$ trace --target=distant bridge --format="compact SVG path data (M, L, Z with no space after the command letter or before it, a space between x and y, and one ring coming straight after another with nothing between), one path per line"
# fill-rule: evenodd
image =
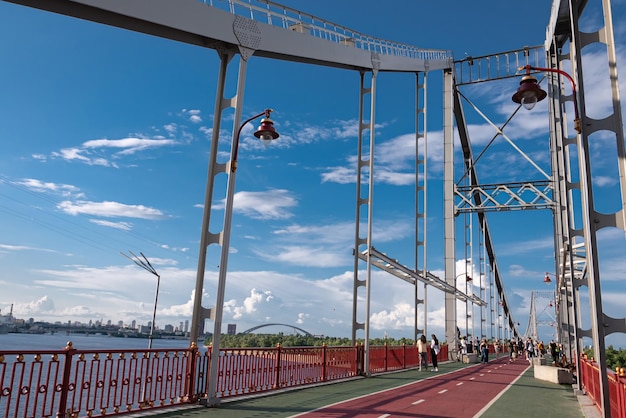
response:
M269 324L264 324L253 327L247 330L242 332L244 334L248 334L252 332L261 328L273 326L282 326L292 328L302 332L303 333L307 336L314 336L314 335L303 329L292 325L287 324L275 323L271 323Z

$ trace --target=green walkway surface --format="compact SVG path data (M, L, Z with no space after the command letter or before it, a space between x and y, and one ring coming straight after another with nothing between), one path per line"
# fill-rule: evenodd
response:
M225 401L217 408L208 408L201 406L191 406L160 413L152 411L141 416L164 417L213 417L228 418L287 417L349 399L399 386L432 376L433 372L410 370L393 373L292 390L245 399ZM529 368L517 381L488 407L481 416L486 418L510 416L557 417L577 418L585 416L573 391L571 385L560 385L538 380L533 377L533 369ZM439 374L470 366L462 363L444 363L439 366Z
M511 388L502 394L480 417L485 418L491 418L507 416L547 417L584 417L576 395L575 395L571 385L561 384L561 385L540 380L534 378L533 368L529 368L514 384Z

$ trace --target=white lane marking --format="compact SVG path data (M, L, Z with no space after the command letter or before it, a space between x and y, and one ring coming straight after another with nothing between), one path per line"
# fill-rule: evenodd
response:
M412 405L416 405L421 403L426 401L424 400L426 399L421 399L419 400L418 400L412 403Z
M464 382L460 382L456 384L458 386L463 385Z
M384 414L378 417L379 418L385 418L391 416L391 414Z
M527 367L527 368L522 371L521 372L512 382L499 393L482 409L477 413L472 417L474 418L478 418L488 409L507 391L517 382L528 369L530 366Z
M478 376L482 377L486 374L482 373Z
M475 377L471 377L470 380L475 380Z
M380 394L387 392L392 392L400 388L409 387L407 386L418 384L423 381L429 380L452 374L456 372L456 370L450 370L452 371L439 373L438 374L415 381L407 383L401 385L371 393L366 394L358 396L353 398L347 399L307 411L292 415L287 418L294 418L302 416L312 412L320 411L321 410L338 405L350 402L355 400L362 399ZM479 365L469 366L470 367L476 367Z
M445 389L440 391L439 390L438 394L442 394L447 392L449 390Z

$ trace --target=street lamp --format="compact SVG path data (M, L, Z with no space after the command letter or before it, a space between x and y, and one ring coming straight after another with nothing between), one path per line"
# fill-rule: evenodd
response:
M539 85L536 78L529 73L532 71L541 71L557 73L567 78L571 84L575 118L574 119L574 128L580 135L581 131L581 125L578 108L575 83L571 76L562 70L549 68L536 67L529 65L519 67L519 71L525 70L526 74L520 82L520 86L511 99L516 103L521 104L528 110L534 109L535 104L546 98L547 94Z
M241 124L235 137L233 146L231 168L231 172L235 172L237 168L237 163L239 140L242 129L248 123L262 116L266 116L261 121L260 125L254 133L255 137L260 139L262 144L267 145L273 140L277 139L280 136L273 126L273 122L270 118L270 114L274 110L270 109L266 109L266 110L248 119Z
M546 285L550 285L552 281L549 276L551 275L557 278L557 282L559 277L554 274L547 272L545 274L544 280L543 280Z
M273 126L273 122L270 118L271 108L266 110L245 120L239 127L233 138L231 153L231 161L229 167L227 192L224 210L224 226L221 239L221 249L216 300L216 305L211 315L214 321L214 328L211 352L211 359L207 398L207 406L218 406L220 401L217 395L217 383L219 367L220 345L226 278L233 207L239 142L243 127L248 123L264 115L258 128L253 135L260 139L262 143L266 144L273 140L277 139L279 135ZM204 229L203 234L208 233Z
M160 283L160 276L142 252L139 253L143 259L140 258L131 251L128 252L133 256L131 257L124 253L120 254L132 261L137 265L157 277L157 282L154 305L149 337L148 349L152 349L155 326L157 307ZM141 405L146 406L151 405L151 401L147 396L148 392L147 388L149 371L151 370L150 362L151 362L150 354L148 352L148 362L146 366L146 375L143 382L141 397Z
M157 283L155 295L155 299L153 311L153 315L150 329L148 349L152 349L155 326L158 299L160 283L160 276L152 265L141 251L140 254L143 260L130 251L128 252L133 256L131 257L124 253L121 253L122 255L132 261L138 266L149 272L157 277Z

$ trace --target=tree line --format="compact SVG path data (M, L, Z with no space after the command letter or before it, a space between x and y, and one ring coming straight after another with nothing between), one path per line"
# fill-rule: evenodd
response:
M626 368L626 349L615 349L611 344L605 350L607 362L607 368L614 370L618 367L621 368ZM593 349L589 348L585 348L584 352L590 359L594 357Z
M247 334L240 333L233 335L227 335L223 334L220 339L220 347L229 348L260 348L275 347L279 344L284 347L294 347L321 346L325 344L327 346L351 346L353 341L349 338L341 337L313 336L303 335L286 335L282 333L276 334ZM406 338L397 339L393 338L375 338L370 340L370 344L375 345L384 345L384 344L396 346L401 345L413 345L415 340ZM212 340L212 336L208 336L205 340L205 345L209 345ZM357 339L357 344L364 344L364 339Z

